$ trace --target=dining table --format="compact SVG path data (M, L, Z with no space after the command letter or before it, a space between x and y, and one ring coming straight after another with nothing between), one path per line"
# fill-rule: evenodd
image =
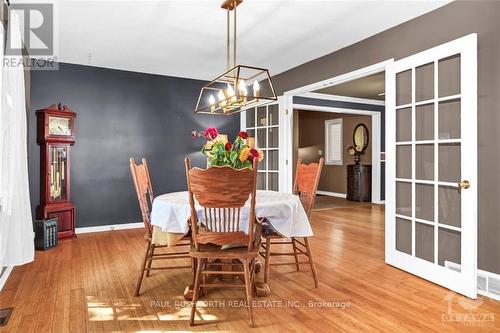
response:
M291 193L265 190L256 190L256 197L255 214L258 221L266 220L276 232L287 238L296 237L311 237L313 233L306 213L298 196ZM190 219L191 211L188 191L181 191L159 195L154 198L151 213L151 223L153 227L152 242L156 245L166 245L171 248L190 231ZM241 210L241 219L240 230L247 233L250 210L250 198ZM257 296L267 296L270 292L269 286L264 282L256 281ZM195 197L195 206L198 216L203 216L203 208L197 203ZM189 299L192 292L192 286L188 286L184 294L184 298Z

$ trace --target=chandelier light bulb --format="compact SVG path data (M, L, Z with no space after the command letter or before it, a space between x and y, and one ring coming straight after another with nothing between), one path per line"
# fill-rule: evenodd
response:
M258 82L258 81L255 80L253 84L253 89L254 95L255 97L259 97L260 93L260 86Z
M240 80L239 85L239 89L240 95L247 96L247 88L244 80Z
M227 95L230 99L231 104L232 103L236 102L236 99L235 92L231 84L228 83L227 86Z
M227 103L225 99L226 98L224 92L221 90L219 90L218 94L218 98L220 107L224 107L226 104Z
M209 103L211 111L212 112L216 111L215 110L215 97L212 95L210 95L209 98Z

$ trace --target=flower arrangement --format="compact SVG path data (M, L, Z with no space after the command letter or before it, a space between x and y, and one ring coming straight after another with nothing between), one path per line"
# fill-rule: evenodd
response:
M347 145L345 149L350 156L354 156L354 161L357 166L360 162L360 155L364 153L359 151L352 145Z
M230 166L236 169L248 168L252 168L252 163L256 157L260 162L265 158L262 150L255 148L249 146L246 141L248 137L248 133L243 131L239 132L233 143L224 141L220 136L216 128L207 128L204 132L192 131L192 138L203 138L206 140L206 144L202 147L201 152L208 157L208 166Z

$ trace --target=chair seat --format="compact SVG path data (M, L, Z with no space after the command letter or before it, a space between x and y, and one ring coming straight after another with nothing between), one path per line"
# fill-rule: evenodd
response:
M219 245L211 244L199 244L199 248L197 249L193 246L190 253L190 256L196 258L206 258L229 259L243 259L256 258L258 255L258 249L253 249L249 251L246 245L239 247L234 247L223 249Z

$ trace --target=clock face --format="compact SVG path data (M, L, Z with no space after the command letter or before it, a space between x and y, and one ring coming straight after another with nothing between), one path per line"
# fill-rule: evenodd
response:
M57 117L53 117L49 116L49 135L70 136L71 134L70 120L69 118Z

